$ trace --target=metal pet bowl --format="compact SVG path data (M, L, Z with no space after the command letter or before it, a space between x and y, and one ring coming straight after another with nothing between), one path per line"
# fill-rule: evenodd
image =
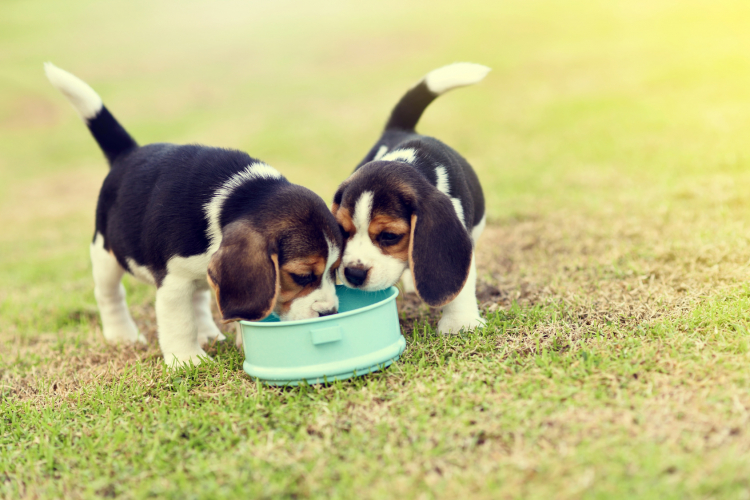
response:
M240 321L245 357L243 368L252 377L271 385L297 385L303 380L309 384L322 383L364 375L389 366L405 350L405 340L401 333L395 299L399 292L395 287L375 292L364 292L340 285L336 287L339 300L339 312L334 315L305 320L281 322L275 314L256 322Z

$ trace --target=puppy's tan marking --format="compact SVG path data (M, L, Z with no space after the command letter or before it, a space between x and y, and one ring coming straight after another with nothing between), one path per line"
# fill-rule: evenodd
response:
M278 305L276 309L277 314L284 314L288 312L294 300L308 295L314 291L318 284L322 274L325 270L326 259L321 256L311 256L309 257L296 259L289 262L285 263L281 270L280 283L280 292L278 298ZM301 286L294 281L291 274L303 276L311 274L315 274L316 280L307 285Z
M404 262L408 261L410 241L410 225L403 219L390 216L390 215L381 214L375 216L372 220L368 229L369 236L375 244L379 246L380 250L385 254L398 259ZM383 232L391 233L404 236L397 244L388 246L378 245L377 240L377 236Z
M321 256L311 256L303 258L295 259L285 263L282 269L289 273L304 275L313 272L317 275L319 275L325 270L325 258Z

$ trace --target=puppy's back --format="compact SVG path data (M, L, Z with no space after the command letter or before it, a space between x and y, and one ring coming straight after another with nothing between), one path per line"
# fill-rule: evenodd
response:
M190 256L207 252L209 245L207 207L224 184L231 179L239 177L253 165L266 165L241 151L193 145L178 145L157 143L140 147L116 159L103 185L98 202L96 220L97 231L103 234L108 245L114 247L117 255L126 255L154 269L163 269L171 255ZM279 175L267 178L266 182L289 183ZM252 183L259 197L264 193L261 184ZM255 198L251 191L246 198L247 204L252 204ZM264 181L256 176L254 180Z

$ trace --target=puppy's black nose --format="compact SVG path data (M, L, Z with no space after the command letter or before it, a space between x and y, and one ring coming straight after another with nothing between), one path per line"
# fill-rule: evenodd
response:
M347 267L344 271L345 276L347 280L354 286L359 286L363 284L366 279L369 270L355 267Z
M319 312L319 317L327 316L332 315L337 313L337 310L335 309L332 309L328 310Z

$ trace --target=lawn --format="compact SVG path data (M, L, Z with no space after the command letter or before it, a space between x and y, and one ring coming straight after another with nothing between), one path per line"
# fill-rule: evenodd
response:
M629 2L523 0L379 2L161 1L4 0L0 5L0 495L6 498L487 498L750 498L750 58L750 3L738 0L637 0ZM138 142L206 143L244 150L328 199L368 149L400 94L430 69L462 59L493 67L484 83L440 97L423 117L419 131L441 138L468 157L484 184L490 223L478 246L479 300L489 324L476 332L447 337L435 334L437 313L408 296L399 303L408 350L384 372L332 385L281 389L260 386L245 375L232 339L208 349L215 361L175 372L165 369L155 340L154 289L126 279L131 311L150 342L145 348L105 346L95 305L88 253L97 190L107 171L103 157L73 110L43 76L42 62L49 60L88 81Z

